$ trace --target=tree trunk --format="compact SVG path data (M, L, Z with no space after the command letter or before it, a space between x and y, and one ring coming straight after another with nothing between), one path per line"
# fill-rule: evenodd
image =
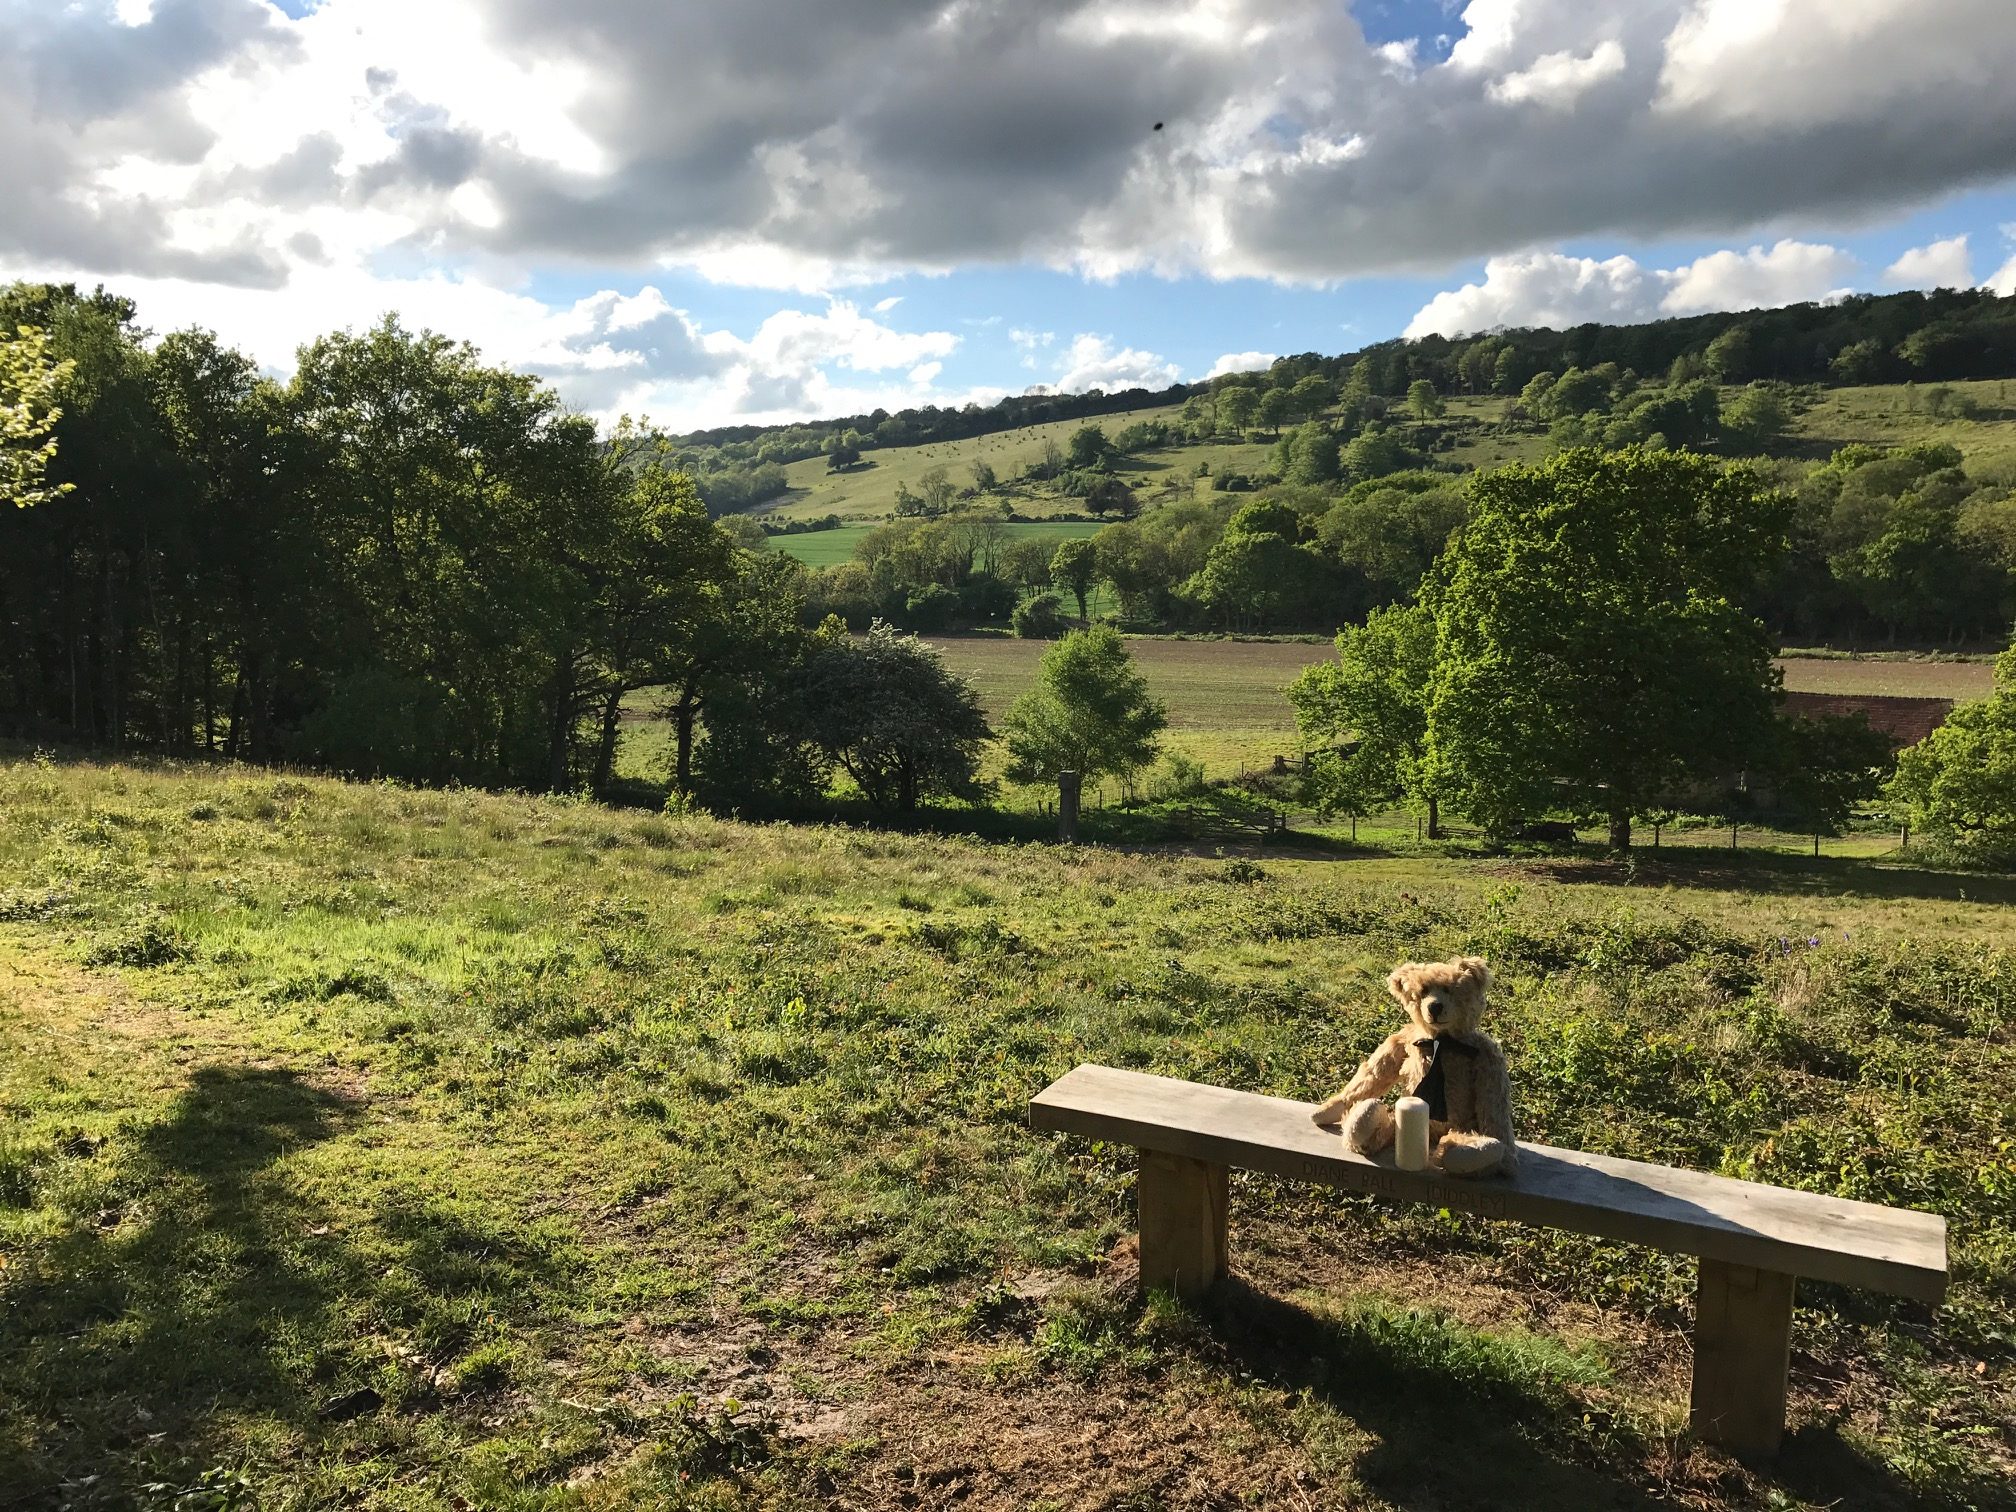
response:
M610 692L604 702L593 777L594 789L598 795L606 793L613 776L613 759L618 737L623 691L620 686Z
M1079 810L1082 786L1082 774L1076 771L1065 771L1058 774L1059 799L1058 814L1058 838L1061 843L1077 844Z
M571 650L558 654L555 659L547 764L547 785L549 791L560 792L566 787L573 730L575 661ZM597 792L604 786L598 775Z
M225 756L234 761L242 756L244 743L247 699L247 679L245 666L242 659L235 673L232 703L228 718L229 726L225 744Z
M1614 851L1628 851L1631 845L1632 823L1630 813L1626 812L1614 813L1610 816L1609 831L1610 848Z
M1428 807L1427 826L1427 838L1433 840L1442 838L1439 816L1439 799L1431 794L1427 800Z
M692 784L692 752L698 704L690 695L682 695L672 711L675 728L675 789L682 797L690 795Z

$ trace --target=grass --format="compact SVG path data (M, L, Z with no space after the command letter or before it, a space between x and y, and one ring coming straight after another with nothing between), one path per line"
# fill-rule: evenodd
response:
M1923 411L1923 389L1936 385L1891 385L1821 390L1816 404L1799 419L1793 436L1802 453L1821 458L1850 443L1892 446L1929 442L1951 444L1964 453L1970 472L2003 472L2016 467L2016 394L2006 380L1980 380L1943 385L1976 404L1977 419L1938 420Z
M819 518L831 513L853 521L881 520L891 514L899 481L917 491L925 472L943 466L954 484L962 488L972 485L971 467L980 460L992 465L1005 487L997 497L1021 513L1082 512L1082 501L1021 488L1014 483L1028 463L1041 459L1047 442L1064 449L1072 433L1087 423L1100 423L1111 436L1127 425L1150 419L1175 419L1180 408L1167 406L1084 420L1063 421L948 442L867 451L862 466L832 474L824 458L808 458L784 469L791 491L758 514L775 518ZM1244 471L1260 464L1269 452L1268 445L1243 443L1225 446L1187 447L1136 459L1121 470L1134 487L1152 491L1174 477L1187 487L1199 461Z
M860 543L877 525L861 524L820 531L770 537L770 547L815 567L826 567L850 561ZM1098 521L1060 521L1013 523L1003 527L1009 542L1032 538L1044 540L1089 537L1103 527Z
M0 769L0 1502L34 1507L725 1508L853 1506L1533 1506L2008 1507L2016 1457L2016 1109L1995 1091L2016 1079L2016 894L2007 880L1869 863L1654 857L1633 864L1428 856L1240 862L614 812L573 801L352 785L261 771L12 760ZM1082 1059L1306 1098L1329 1090L1394 1018L1378 985L1395 958L1485 949L1503 978L1496 1008L1528 1137L1943 1212L1952 1224L1955 1288L1940 1311L1808 1284L1795 1322L1792 1443L1775 1468L1745 1470L1683 1433L1690 1265L1676 1256L1238 1177L1238 1283L1199 1312L1130 1296L1128 1151L1030 1133L1028 1095Z

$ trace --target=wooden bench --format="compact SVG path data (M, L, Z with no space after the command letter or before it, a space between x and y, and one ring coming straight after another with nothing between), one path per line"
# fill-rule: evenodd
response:
M1690 1422L1696 1436L1742 1455L1770 1455L1783 1437L1794 1279L1801 1276L1937 1303L1947 1285L1945 1223L1941 1217L1523 1142L1517 1177L1458 1182L1435 1171L1411 1173L1349 1151L1338 1133L1311 1123L1314 1105L1093 1065L1081 1065L1046 1088L1029 1105L1032 1127L1137 1146L1141 1284L1195 1297L1221 1278L1227 1267L1228 1170L1233 1166L1483 1216L1565 1229L1700 1256Z

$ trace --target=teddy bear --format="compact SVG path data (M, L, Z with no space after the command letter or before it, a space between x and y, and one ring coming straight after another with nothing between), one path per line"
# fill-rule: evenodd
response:
M1446 1175L1468 1177L1514 1172L1517 1157L1507 1065L1500 1045L1479 1027L1492 976L1484 959L1468 956L1439 963L1405 963L1389 975L1388 988L1407 1013L1410 1023L1387 1037L1362 1063L1345 1088L1313 1114L1319 1126L1339 1126L1350 1148L1363 1155L1375 1155L1393 1144L1396 1118L1383 1096L1395 1086L1429 1103L1431 1158Z

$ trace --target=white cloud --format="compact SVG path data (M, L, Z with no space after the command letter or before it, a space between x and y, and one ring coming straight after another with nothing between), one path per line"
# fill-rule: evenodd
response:
M66 264L90 276L153 274L277 288L303 259L288 250L312 235L327 255L498 272L562 261L640 280L675 266L718 282L815 292L978 261L1307 281L1433 267L1588 236L1737 235L1802 214L1865 214L2016 174L2016 34L2005 0L1812 0L1470 0L1446 64L1428 62L1405 42L1373 44L1338 0L1098 0L893 6L886 0L738 0L734 5L651 7L624 0L326 0L297 20L263 0L104 0L92 5L0 0L1 257Z
M1982 286L1999 296L2006 297L2016 294L2016 256L2013 256L1986 280Z
M921 363L909 372L908 379L914 385L921 387L929 387L943 370L943 363L936 361Z
M1972 264L1968 235L1963 234L1908 250L1884 270L1885 279L1895 284L1922 289L1952 288L1960 289L1972 286Z
M1404 79L1411 79L1419 70L1419 38L1409 38L1383 44L1374 49L1384 69L1393 76Z
M1601 262L1546 251L1490 258L1483 281L1437 294L1409 321L1405 336L1465 334L1499 327L1538 326L1562 328L1591 321L1624 322L1648 318L1656 306L1658 284L1634 259L1622 255Z
M1222 354L1205 375L1207 379L1229 374L1265 370L1277 360L1277 354L1253 351Z
M1031 329L1016 327L1009 330L1010 341L1017 347L1031 352L1037 348L1050 346L1055 341L1055 333L1050 331L1036 331Z
M1665 40L1657 103L1663 112L1749 126L1788 126L1805 133L1835 123L1866 123L1893 109L1907 134L1939 116L1962 121L1955 104L2005 80L2016 42L2005 0L1777 0L1690 0Z
M1551 252L1533 252L1489 259L1483 281L1438 294L1419 310L1405 330L1407 336L1468 334L1500 327L1539 326L1563 328L1587 322L1629 323L1670 315L1774 306L1835 296L1855 270L1855 259L1838 247L1785 240L1767 249L1756 245L1743 252L1721 250L1671 270L1648 269L1626 254L1599 261Z
M889 296L878 301L871 307L876 314L886 314L895 309L903 300L903 296Z
M1180 380L1180 369L1157 354L1126 347L1115 348L1109 337L1086 333L1074 337L1060 364L1060 375L1055 386L1060 392L1078 392L1096 388L1112 392L1136 387L1161 390Z
M1856 272L1856 259L1836 246L1782 239L1768 249L1756 245L1741 253L1725 250L1709 254L1682 268L1660 275L1671 283L1659 307L1666 314L1768 307L1831 297L1847 292L1843 285Z
M1623 49L1615 40L1605 40L1586 56L1578 56L1570 51L1553 52L1536 59L1528 68L1508 74L1487 87L1491 98L1505 104L1533 103L1556 110L1572 107L1577 98L1600 82L1624 73L1626 59Z

